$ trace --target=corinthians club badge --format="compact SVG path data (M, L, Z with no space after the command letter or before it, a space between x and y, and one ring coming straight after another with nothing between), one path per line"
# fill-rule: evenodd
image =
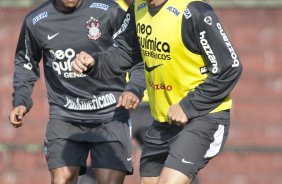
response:
M85 27L88 31L88 38L92 40L96 40L100 38L101 36L101 32L100 28L99 28L101 24L100 24L98 20L97 20L92 17L87 21L86 20L86 25Z

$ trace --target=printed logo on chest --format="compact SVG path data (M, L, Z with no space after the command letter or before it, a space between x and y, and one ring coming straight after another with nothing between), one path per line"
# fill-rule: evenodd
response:
M101 29L101 25L99 21L92 17L90 17L90 19L86 21L86 25L85 27L88 31L87 35L90 40L98 40L102 35Z

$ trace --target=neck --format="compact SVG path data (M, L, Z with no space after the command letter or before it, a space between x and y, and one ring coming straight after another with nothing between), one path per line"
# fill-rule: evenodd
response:
M65 2L60 1L62 0L54 0L54 4L56 8L60 11L65 12L67 13L72 12L80 6L82 2L81 0L76 2L77 3L73 3L69 2L71 3Z
M166 1L164 0L147 0L147 2L150 6L155 7L160 5Z

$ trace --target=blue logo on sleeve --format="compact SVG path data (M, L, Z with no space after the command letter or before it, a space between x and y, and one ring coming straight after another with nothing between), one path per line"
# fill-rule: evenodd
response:
M109 7L108 5L101 3L92 3L90 6L90 8L97 8L102 9L106 11Z
M192 17L192 15L189 9L187 7L184 11L184 15L186 19L190 19L188 18Z
M178 11L179 10L171 6L170 6L166 9L168 10L177 16L181 13Z
M33 25L37 24L36 23L44 18L48 17L48 12L44 12L42 13L41 13L32 19Z
M139 5L137 9L137 11L138 11L146 7L147 3L143 3Z

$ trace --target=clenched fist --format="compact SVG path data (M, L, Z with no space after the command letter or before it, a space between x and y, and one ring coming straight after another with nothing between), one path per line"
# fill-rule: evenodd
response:
M80 52L80 53L76 55L75 59L71 62L71 66L73 71L78 74L80 74L87 71L87 70L91 68L95 65L95 61L93 57L89 54L83 51Z
M24 105L20 105L18 106L13 108L13 109L10 114L9 119L12 126L16 128L21 127L23 124L23 118L27 111L27 109Z
M169 122L167 123L172 124L176 124L178 126L185 126L188 122L188 118L179 104L178 103L176 104L171 105L168 111L168 118Z

